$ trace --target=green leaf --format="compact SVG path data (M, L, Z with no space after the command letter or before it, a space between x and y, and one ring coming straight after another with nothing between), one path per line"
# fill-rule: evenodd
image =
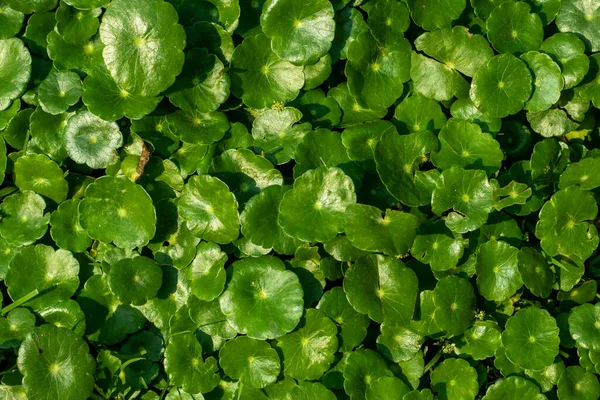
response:
M178 335L174 335L167 346L165 352L165 359L164 363L165 369L169 376L171 385L180 386L185 390L192 393L205 393L210 391L218 385L220 379L218 373L217 360L212 357L203 360L202 347L193 333L185 333ZM178 399L182 397L178 396L173 399Z
M146 257L140 256L132 258L125 258L113 264L107 274L107 281L111 290L123 304L143 305L149 300L153 299L157 295L162 283L162 271L156 261Z
M328 97L334 98L342 110L342 117L341 126L344 127L363 122L376 120L381 118L386 115L387 111L386 107L378 107L375 109L371 109L362 107L350 92L346 82L345 82L333 88L328 92Z
M363 171L356 164L351 161L343 144L342 136L337 132L324 129L319 129L307 133L296 149L295 157L294 176L297 177L309 170L321 167L336 167L340 169L347 175L358 185L363 175Z
M330 2L326 0L311 0L304 3L302 7L295 7L294 0L267 0L264 5L260 20L263 33L271 40L271 48L281 59L289 61L297 65L307 65L314 64L329 51L334 37L334 11Z
M363 341L367 334L367 328L369 325L369 319L366 315L358 313L349 303L343 290L341 287L334 287L323 294L316 308L322 311L340 327L340 349L343 351L351 351Z
M21 12L13 9L8 6L8 0L3 0L0 4L2 4L2 9L3 11L0 15L0 39L7 39L11 38L17 34L21 29L24 19L24 14Z
M14 100L19 98L25 91L27 84L30 79L32 69L31 65L32 61L31 56L29 52L20 39L16 38L12 38L4 40L0 40L0 52L3 56L0 62L0 74L3 78L3 84L0 90L0 110L4 110L8 108ZM11 2L18 4L16 0Z
M523 283L518 266L518 258L519 250L503 241L491 240L479 247L479 252L477 256L477 284L480 294L488 300L492 301L501 302L513 296Z
M284 374L300 381L307 380L315 380L321 377L324 372L328 370L334 359L334 354L338 351L337 327L324 313L315 309L309 309L296 330L278 339L277 346L283 354Z
M433 370L431 374L431 382L432 388L438 395L441 399L454 400L474 399L479 390L479 386L477 376L477 372L466 360L460 359L446 359Z
M44 112L39 106L30 116L30 132L31 134L30 143L35 143L39 153L45 154L55 161L60 162L64 161L68 156L63 144L64 140L64 132L69 119L75 113L64 113L55 116Z
M490 117L478 110L470 98L461 98L453 102L450 110L453 117L461 119L478 124L484 132L492 132L496 133L501 130L502 122L499 118Z
M18 348L21 344L21 343L34 328L36 323L35 315L30 311L28 309L19 307L9 312L6 316L6 318L0 318L0 348L5 349L13 347Z
M130 93L119 86L112 77L104 65L97 65L84 80L83 87L82 99L84 103L92 113L107 121L115 121L125 116L132 119L139 119L150 113L156 108L162 97L146 96Z
M70 329L80 337L84 335L86 329L85 316L79 305L76 301L69 299L43 309L39 311L39 314L45 323L55 324L55 326Z
M512 376L497 381L489 387L483 399L486 400L502 400L510 398L513 399L519 399L544 400L548 398L542 394L540 394L539 388L531 381L518 376Z
M86 398L92 393L94 386L95 361L89 353L88 344L68 329L56 327L50 324L35 328L25 341L19 350L18 364L20 372L24 375L23 386L29 399L68 400L77 400Z
M600 50L600 29L598 25L600 20L600 4L586 0L565 0L561 3L561 7L556 18L556 25L561 32L573 32L583 39L586 45L588 51L596 52Z
M74 161L81 164L85 164L94 169L105 168L114 162L116 158L116 150L123 145L123 138L121 133L117 124L113 122L107 122L88 111L80 111L69 119L64 134L64 146L70 158Z
M381 210L372 206L361 204L350 204L346 211L346 221L344 229L348 238L353 245L361 250L372 252L379 252L393 256L400 256L406 254L412 245L414 240L419 222L418 218L413 215L399 211L387 210L383 216Z
M290 390L284 400L335 400L336 398L335 394L320 383L316 382L304 382Z
M273 185L265 188L247 202L242 213L240 214L241 228L243 235L254 243L267 248L273 248L278 254L293 254L302 242L286 234L278 224L279 210L279 206L284 195L292 187Z
M42 197L28 190L6 197L0 206L0 214L2 218L0 221L0 235L10 244L14 246L22 246L31 244L42 237L46 233L48 224L50 220L50 214L44 214L46 204Z
M246 337L238 337L229 341L225 345L219 352L220 364L226 374L232 378L240 381L245 386L252 388L262 388L276 381L281 368L279 356L277 352L267 342Z
M600 350L600 340L597 332L600 330L600 305L583 304L572 309L568 319L569 331L572 337L577 343L578 346L582 348L594 350Z
M64 173L57 164L44 155L33 154L29 154L19 158L15 163L14 168L14 181L16 186L21 190L30 190L38 194L46 197L52 200L58 204L67 198L68 185L63 177Z
M399 135L392 130L388 130L382 136L376 147L374 154L378 174L388 191L397 199L404 204L410 206L421 206L431 204L431 194L435 186L435 181L439 175L436 170L424 172L419 170L419 166L427 159L427 155L438 148L437 138L430 132L423 132L406 135Z
M352 400L364 399L369 387L376 383L379 377L392 376L392 373L387 369L387 365L383 358L375 351L367 349L359 349L349 354L346 362L346 366L343 372L344 381L343 385L345 391Z
M487 28L489 41L497 51L501 53L521 53L538 50L542 43L544 34L542 21L537 13L530 13L531 7L525 2L513 2L511 1L502 3L493 10L487 20Z
M370 32L363 32L350 45L348 51L348 61L345 68L345 74L348 78L348 88L350 92L360 106L371 109L384 108L391 106L398 97L402 94L404 87L403 83L408 81L410 77L410 44L406 39L395 44L391 44L384 47L379 46Z
M564 189L570 186L575 185L580 187L585 190L591 190L600 186L600 158L585 158L580 161L568 165L564 172L560 175L559 186L560 189Z
M433 301L435 309L433 318L438 325L443 330L450 336L456 336L461 334L472 325L474 319L475 301L475 295L472 285L466 280L456 276L447 276L438 281L433 292Z
M84 43L94 36L98 30L100 23L98 18L103 11L99 8L95 8L87 10L80 10L74 7L69 6L66 2L63 2L56 11L56 30L68 43L75 44Z
M212 301L220 295L224 288L226 279L224 266L227 260L227 255L222 251L218 245L208 242L203 242L198 245L196 251L196 255L193 261L184 271L187 278L190 282L190 287L193 294L201 300L206 301Z
M369 386L366 393L366 400L392 400L396 398L401 398L405 399L405 395L410 392L410 388L399 378L390 376L382 376Z
M519 311L513 316L509 318L506 324L505 330L502 335L502 343L506 350L506 356L513 362L522 368L527 369L540 370L552 364L554 359L559 351L559 330L553 317L545 310L532 307L527 307Z
M197 111L205 113L216 111L219 107L229 96L230 79L226 72L223 63L214 55L209 53L207 49L192 49L186 55L186 61L184 65L182 73L168 91L168 96L171 103L180 108L187 111Z
M455 267L462 255L464 250L464 244L460 235L453 234L443 221L439 220L437 221L424 221L418 228L416 237L411 249L411 254L419 261L430 265L433 271L446 271Z
M482 360L488 358L493 357L497 350L501 345L501 332L498 324L492 321L475 321L472 327L465 331L463 338L464 344L461 345L459 349L461 354L466 354L477 360Z
M315 90L303 91L295 101L290 104L295 107L303 114L303 122L309 122L314 128L325 128L330 129L340 123L342 112L336 100L325 96L325 92L320 89L313 89ZM306 75L306 67L305 72Z
M353 184L350 178L337 168L320 167L306 172L295 180L293 189L285 193L279 207L279 224L286 234L303 241L327 241L343 230L346 209L348 205L357 202Z
M486 39L480 35L473 35L467 28L460 26L453 27L424 33L415 40L415 45L418 50L423 52L443 64L448 68L459 72L469 77L473 76L477 70L481 68L493 57L494 53Z
M144 96L156 96L174 83L175 77L181 73L184 62L185 32L182 26L177 23L178 17L172 5L161 0L114 0L103 16L100 28L100 38L105 46L102 55L107 68L116 82L127 92Z
M107 243L112 242L119 247L127 249L146 245L156 232L156 213L149 196L145 190L128 179L105 176L96 180L87 187L84 198L79 205L80 222L82 227L86 229L91 238Z
M369 315L371 319L379 323L384 322L406 325L412 317L418 292L418 281L414 272L410 269L405 267L403 262L395 258L378 255L369 255L359 259L346 273L343 283L344 290L349 302L358 312Z
M588 258L596 248L599 242L597 229L587 221L596 219L598 208L592 194L575 186L570 186L557 192L545 203L540 212L535 234L541 241L541 247L550 256L561 254L565 256L574 256L584 260Z
M446 124L439 134L440 147L439 151L432 154L431 158L434 165L443 170L448 169L455 165L459 165L466 169L481 169L486 171L489 176L500 169L504 155L500 148L500 144L490 134L482 132L479 125L458 119L452 118Z
M580 366L569 366L561 375L558 381L558 395L560 399L569 400L581 399L590 400L598 398L600 395L600 384L597 377Z
M25 247L12 259L6 274L6 284L8 288L8 292L12 299L16 301L32 292L37 290L40 294L25 303L30 308L37 310L53 305L72 296L79 286L79 264L70 252L61 249L54 251L51 247L40 244L38 245Z
M540 49L551 56L556 63L560 66L564 80L564 89L569 89L574 87L580 83L584 78L589 69L590 60L585 54L585 43L576 35L572 33L557 33L543 41Z
M379 352L392 361L398 363L413 360L420 349L424 340L422 336L408 328L387 323L384 323L381 327L381 333L377 339L377 347Z
M239 233L239 227L238 204L234 196L225 183L218 179L207 175L194 175L185 186L178 204L178 210L180 215L187 223L189 229L202 239L221 244L229 243L237 238Z
M303 312L303 291L297 276L292 271L285 271L281 261L273 257L265 256L254 259L238 260L227 269L231 277L224 292L219 299L222 311L230 325L240 333L247 334L250 338L263 339L273 339L293 330L298 324Z
M55 115L65 112L72 106L78 102L82 93L82 87L80 78L76 73L68 71L52 71L39 86L38 91L39 100L41 108L46 112Z
M270 186L279 185L283 185L283 179L280 171L274 168L270 161L262 157L247 149L231 149L224 152L219 156L215 158L211 166L211 174L220 179L230 188L240 204L243 204L262 190Z
M554 281L554 274L545 258L541 252L535 248L531 247L524 247L520 249L518 257L519 265L519 271L525 285L535 296L546 298L550 295Z
M440 215L450 209L454 210L446 216L445 222L447 227L454 232L465 233L475 230L485 223L493 207L493 187L487 179L485 172L481 170L464 170L456 165L442 173L432 194L432 210L435 214Z
M446 117L439 103L418 94L414 94L406 98L395 108L394 118L399 121L398 128L401 132L406 133L426 131L437 133L443 128L446 123Z
M246 38L235 50L231 62L230 72L231 80L231 91L236 97L241 98L248 107L260 109L269 107L275 102L283 102L295 99L304 85L304 79L302 67L296 66L287 61L281 59L270 49L270 40L263 33Z
M86 281L84 288L77 297L77 301L86 317L86 335L91 341L98 342L110 345L119 343L124 340L127 334L131 334L140 330L146 322L146 318L142 315L140 311L129 305L123 305L111 291L108 285L106 275L95 275Z
M465 97L469 90L469 86L466 80L456 71L446 65L417 53L412 53L410 75L414 85L415 91L428 98L438 101L450 100L455 96L460 98Z
M204 113L196 111L186 111L180 110L167 116L167 120L174 134L180 138L185 143L210 145L222 139L229 128L229 123L225 114L220 112L216 112Z
M368 10L368 22L371 32L377 41L384 45L397 43L402 40L405 31L407 31L410 25L410 17L407 7L404 3L391 0L383 0L375 3L373 7Z
M502 118L516 113L524 107L525 102L530 99L532 92L532 75L524 62L510 54L503 54L492 57L487 64L476 72L471 83L470 98L481 112L495 118ZM505 4L525 4L509 2Z
M433 30L437 28L442 28L449 27L453 21L459 18L466 6L466 0L452 0L448 1L436 0L408 0L407 2L413 21L419 26L426 30Z
M529 52L519 57L526 62L533 75L533 92L532 96L526 103L524 108L531 112L539 112L548 109L559 100L564 84L564 80L561 75L561 69L548 55L537 52Z

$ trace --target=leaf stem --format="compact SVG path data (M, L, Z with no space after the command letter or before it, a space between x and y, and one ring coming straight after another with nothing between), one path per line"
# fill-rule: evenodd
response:
M562 350L560 350L559 353L561 356L567 359L569 358L569 354Z
M425 365L423 375L429 371L437 362L441 357L443 353L443 348L440 348L438 351L430 361Z
M17 368L17 364L14 365L10 368L4 371L0 372L0 376L2 376L6 374L10 373L16 370Z
M237 400L240 400L242 392L243 387L243 383L240 379L239 383L238 388L237 387L238 393Z
M36 289L31 292L5 307L1 309L0 313L0 317L5 315L12 310L22 305L35 297L39 294L39 291Z

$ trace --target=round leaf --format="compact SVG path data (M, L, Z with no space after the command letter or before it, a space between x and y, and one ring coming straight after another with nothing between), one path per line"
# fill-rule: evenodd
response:
M596 52L600 50L600 30L599 26L600 18L600 5L596 2L585 0L563 0L558 14L556 18L556 25L561 32L572 32L577 34L584 39L587 49Z
M491 301L501 302L511 297L521 287L523 283L518 266L518 258L519 250L503 241L491 240L479 247L479 252L477 256L477 286L482 296Z
M597 205L591 193L583 190L576 186L570 186L557 192L545 203L540 212L535 234L541 241L542 249L551 256L561 254L567 256L575 256L583 260L589 257L598 245L599 240L596 227L586 221L595 219L598 211Z
M15 185L21 190L30 190L36 193L51 199L58 204L67 198L68 186L66 181L63 177L64 173L57 164L44 155L32 154L28 154L18 159L14 165Z
M559 330L554 319L546 310L529 307L519 311L513 316L509 318L506 324L505 330L502 335L502 343L506 350L506 354L509 359L516 364L525 369L539 370L551 365L559 351Z
M284 195L292 187L273 185L265 188L247 202L240 216L242 234L254 243L266 248L273 248L278 254L293 254L297 248L302 242L287 235L278 224L279 206Z
M205 240L221 244L229 243L238 237L239 229L238 203L226 184L216 178L206 175L195 175L186 184L178 204L178 210L181 217L187 222L188 228L197 234L197 236Z
M403 83L408 81L410 77L410 45L407 40L403 40L396 44L390 44L384 48L378 45L375 39L370 32L363 32L351 44L348 50L348 61L345 68L345 74L348 78L348 89L360 105L366 108L376 109L382 107L386 108L392 105L397 98L402 94L404 87Z
M497 118L502 118L516 113L522 109L526 101L530 99L532 92L532 75L524 62L510 54L502 54L491 58L489 62L475 73L471 86L470 97L478 109L489 116ZM503 4L525 4L509 2Z
M356 197L352 180L337 168L331 168L321 167L314 170L309 170L295 180L293 189L285 193L279 207L279 223L285 233L302 241L326 241L336 236L343 228L346 209L348 205L356 202Z
M303 312L303 291L297 276L293 272L284 270L282 262L273 257L265 256L260 258L240 260L231 265L228 270L231 274L231 278L224 293L219 298L222 311L231 325L240 333L247 334L250 338L263 339L270 339L278 337L293 330L299 322Z
M414 240L419 222L418 218L413 215L399 211L387 210L383 217L381 211L377 208L372 206L361 204L350 204L346 211L346 223L344 229L348 238L353 245L361 250L373 252L381 252L387 255L400 256L407 253L411 246Z
M129 249L146 245L155 234L156 228L156 213L150 197L142 187L125 178L119 178L106 176L96 180L87 187L84 198L79 205L80 223L92 238L106 243L113 242L116 246Z
M31 244L42 237L46 232L50 218L50 214L44 214L46 204L42 197L31 191L25 191L6 197L0 206L0 213L3 217L0 221L0 235L10 244L16 246L22 246Z
M583 304L572 309L568 319L569 327L569 331L572 337L577 343L578 346L582 348L594 350L600 350L600 305Z
M38 93L40 105L45 112L55 115L65 112L71 106L78 102L82 94L81 81L79 77L76 73L68 71L52 71L39 86Z
M224 288L226 279L224 266L227 260L227 255L222 251L218 245L208 242L204 242L199 244L196 250L196 255L193 261L184 271L187 278L190 282L190 287L193 294L201 300L206 301L211 301L219 296Z
M414 272L404 266L403 262L395 258L378 255L370 255L361 258L347 271L343 284L344 290L349 302L358 312L369 315L372 320L380 323L386 321L390 323L404 325L408 323L412 317L418 290L418 281Z
M118 126L116 123L107 122L88 111L81 111L69 119L64 134L64 146L70 158L77 163L85 164L92 168L105 168L114 162L116 155L115 150L123 145L123 138Z
M204 362L202 352L202 347L196 338L194 334L186 332L172 337L165 351L165 359L164 363L165 369L169 376L171 383L176 386L180 386L185 390L191 393L205 393L210 391L218 385L220 379L217 373L218 368L216 359L209 357ZM182 397L178 396L173 399L178 399Z
M496 400L517 399L546 400L546 396L540 393L539 388L531 381L518 376L511 376L507 378L499 380L488 388L483 400Z
M429 264L434 271L445 271L451 269L457 265L459 260L463 253L464 245L460 237L455 236L446 226L444 221L439 220L437 221L424 221L418 228L416 237L411 249L411 253L418 261Z
M264 5L260 20L263 33L271 40L271 48L281 59L289 61L297 65L309 65L314 64L329 51L334 37L334 8L328 0L310 0L303 3L302 7L296 7L293 0L267 0Z
M538 14L530 13L531 7L525 2L513 2L512 1L502 3L492 11L487 21L488 38L496 50L501 53L521 53L538 50L543 40L544 33L542 22Z
M454 276L448 276L438 281L433 292L433 302L435 307L434 320L449 336L456 336L461 334L473 324L475 305L475 294L471 285L467 280Z
M558 395L560 400L574 400L578 399L583 400L592 400L600 397L600 384L597 377L580 366L570 366L562 373L558 382Z
M267 342L246 337L238 337L229 341L225 345L219 352L220 364L226 374L232 378L238 380L246 386L253 388L262 388L276 381L280 371L280 361L278 353Z
M0 110L5 110L11 105L12 101L20 97L24 92L31 75L32 68L31 66L32 60L29 52L20 39L16 38L11 38L4 40L0 40L0 74L2 77L3 83L0 89Z
M92 393L95 381L93 376L96 368L95 361L89 353L89 349L84 340L78 337L70 330L49 324L34 329L19 349L18 364L19 370L24 375L23 384L28 399L67 400L78 400L86 398Z
M532 112L539 112L548 109L559 100L564 84L564 79L562 78L560 68L548 55L537 52L529 52L520 57L526 62L533 75L533 92L532 96L526 103L524 108Z
M466 360L460 359L446 359L433 370L431 374L431 382L432 388L441 398L449 400L459 400L474 399L479 390L479 386L477 378L477 372Z
M319 379L329 368L335 358L335 354L338 350L337 327L323 312L315 309L308 309L297 330L277 339L277 345L283 354L284 374L294 378L299 381Z
M144 96L156 96L174 83L175 77L181 73L185 58L183 51L185 44L185 32L182 26L177 23L178 15L172 5L162 0L114 0L103 16L100 31L100 39L105 46L102 53L105 64L118 85L128 92Z
M146 257L141 256L132 258L125 258L113 264L108 272L107 277L108 284L111 290L123 304L127 304L142 305L157 295L162 283L162 271L157 263L153 260Z
M442 28L450 26L453 20L457 20L467 5L465 0L408 0L408 5L414 22L425 30L433 30L437 28Z
M270 48L270 40L263 33L246 38L235 50L231 62L231 89L233 94L242 100L247 106L260 109L271 106L273 102L282 102L294 100L305 83L302 68L280 59Z

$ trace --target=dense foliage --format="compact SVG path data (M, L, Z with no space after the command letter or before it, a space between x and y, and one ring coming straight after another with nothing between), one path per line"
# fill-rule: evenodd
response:
M202 399L213 400L473 400L597 400L600 396L600 335L598 202L600 198L600 3L596 0L73 0L0 0L0 298L0 400Z

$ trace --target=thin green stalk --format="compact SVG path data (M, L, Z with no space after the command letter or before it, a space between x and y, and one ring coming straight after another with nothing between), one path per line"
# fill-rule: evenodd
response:
M29 301L35 297L39 294L39 291L36 289L31 292L5 307L0 311L0 316L4 316L5 315L12 310L24 304Z
M438 351L430 361L425 365L424 372L423 374L427 373L439 360L441 357L443 353L443 349L441 347Z

